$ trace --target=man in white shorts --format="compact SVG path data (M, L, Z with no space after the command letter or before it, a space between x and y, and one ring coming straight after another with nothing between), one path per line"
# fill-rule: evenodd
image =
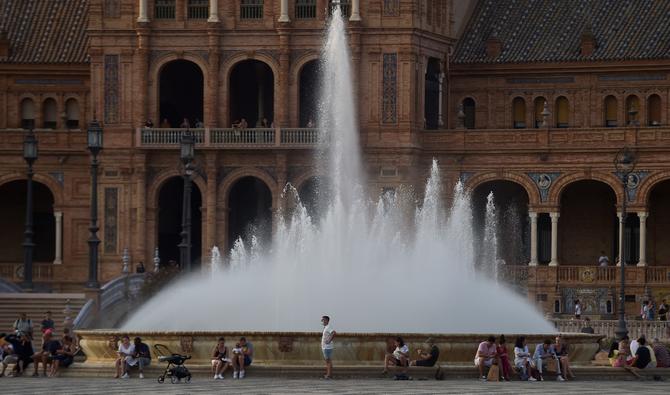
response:
M494 363L496 356L496 351L495 336L489 336L487 341L481 342L478 347L476 355L475 354L474 364L478 367L479 371L480 379L485 382L487 379L486 375L484 375L484 371L485 367L491 367Z

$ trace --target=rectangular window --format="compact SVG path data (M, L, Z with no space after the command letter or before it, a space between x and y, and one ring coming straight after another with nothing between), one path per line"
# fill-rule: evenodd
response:
M312 19L316 18L316 0L296 0L295 9L295 19Z
M342 13L342 15L348 17L350 16L351 8L351 0L340 0L339 2ZM333 0L329 0L329 15L333 15L332 14L337 5Z
M175 5L175 0L155 0L155 19L174 19L175 17L176 6Z
M240 19L263 19L263 0L241 0Z
M209 16L209 0L188 0L188 5L187 14L189 19L207 19Z

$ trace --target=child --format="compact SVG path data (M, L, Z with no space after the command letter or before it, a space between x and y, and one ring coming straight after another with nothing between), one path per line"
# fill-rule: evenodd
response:
M508 351L506 345L506 340L504 335L499 336L499 344L496 349L497 354L500 360L499 363L502 369L502 378L506 381L510 381L511 366L508 355Z

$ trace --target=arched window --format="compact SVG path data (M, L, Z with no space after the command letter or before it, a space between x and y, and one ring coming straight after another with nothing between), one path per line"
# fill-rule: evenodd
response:
M626 125L632 125L639 124L639 112L640 108L639 101L638 97L634 95L629 95L626 100Z
M618 106L617 100L614 96L610 95L605 98L604 104L605 126L608 127L614 127L618 126L618 116L617 118Z
M544 107L546 103L546 99L543 97L537 97L534 101L534 126L535 128L539 128L542 126L543 122L543 117L542 113L544 112Z
M647 104L647 122L649 126L659 126L661 123L661 99L659 95L654 94L648 97Z
M71 98L66 101L66 124L67 128L71 129L75 129L79 127L79 106L77 100L73 98Z
M439 59L430 57L428 61L425 78L424 107L424 117L427 129L436 129L439 127L440 107L440 66Z
M526 112L526 104L524 99L520 97L516 97L513 101L512 105L513 121L513 128L525 128L526 126L525 118Z
M34 127L35 117L35 105L33 100L29 98L26 98L21 101L20 107L21 109L21 128L26 129L30 129Z
M471 98L465 98L462 103L463 111L465 115L464 122L464 128L471 129L475 128L475 101Z
M42 111L43 115L43 128L50 129L55 129L57 126L57 106L56 101L52 98L47 98L43 103L43 107Z
M569 103L567 98L561 95L556 101L556 109L555 113L556 119L556 128L567 128L569 125Z

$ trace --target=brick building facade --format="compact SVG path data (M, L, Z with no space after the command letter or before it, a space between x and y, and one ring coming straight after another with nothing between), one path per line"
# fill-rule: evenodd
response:
M670 228L670 180L668 112L670 95L667 5L644 0L617 2L370 0L345 3L362 142L372 193L410 183L420 189L432 159L438 158L448 191L460 180L471 190L476 209L493 190L499 208L506 214L500 222L506 275L549 311L568 314L574 297L586 299L587 313L606 316L614 311L617 273L614 266L623 240L627 247L628 308L634 312L641 298L670 296L670 249L663 239ZM120 274L122 252L127 248L132 262L149 266L157 247L164 262L178 259L182 183L177 144L185 117L198 138L194 195L194 257L206 257L211 246L227 246L251 225L269 230L284 185L291 181L308 200L320 174L313 163L316 131L311 126L319 74L318 61L330 1L160 0L4 0L0 28L0 127L5 138L0 141L0 215L7 219L3 228L1 276L11 281L20 280L25 166L20 153L25 128L35 126L41 152L36 166L36 281L54 290L80 290L87 277L90 186L90 157L86 149L85 127L95 117L104 124L104 143L99 181L101 255L100 280L105 282ZM631 214L625 227L619 224L624 188L612 160L624 145L634 149L638 162L626 192ZM611 268L595 267L602 250L611 258ZM230 128L244 117L249 129ZM155 127L143 128L150 119Z

